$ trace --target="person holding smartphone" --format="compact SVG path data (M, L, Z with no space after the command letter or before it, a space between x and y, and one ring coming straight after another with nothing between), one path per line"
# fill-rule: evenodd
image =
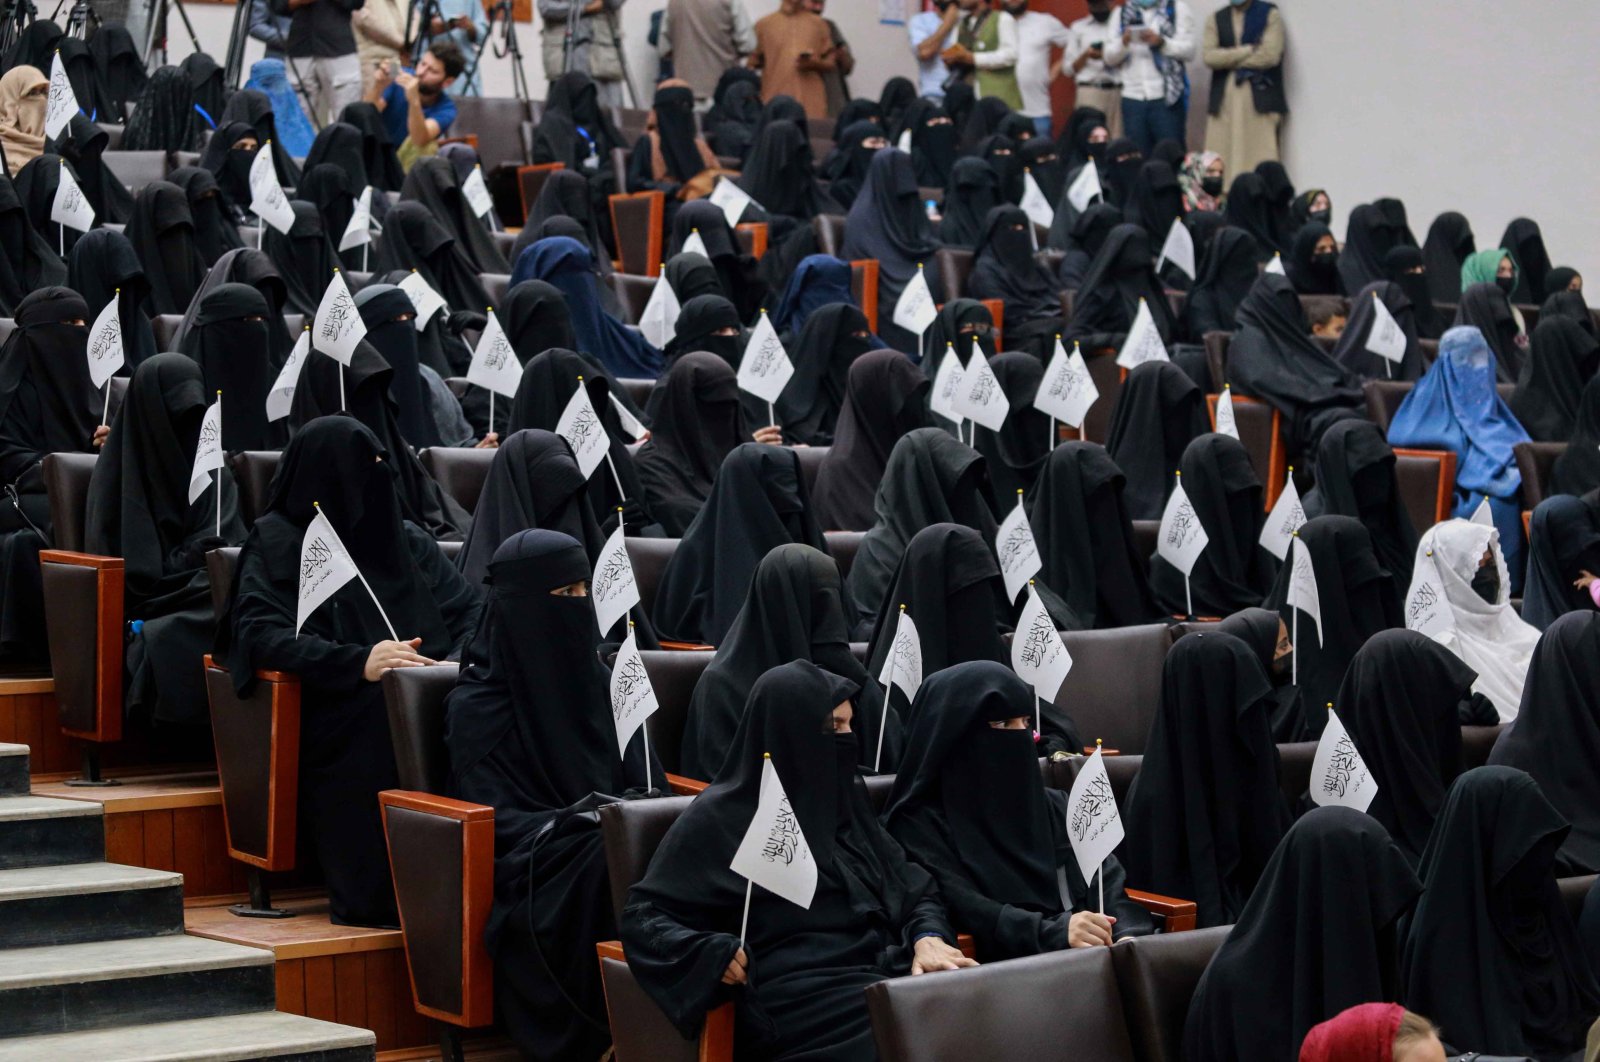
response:
M805 0L784 0L779 10L759 20L755 25L757 45L749 60L750 67L762 71L762 98L765 103L779 95L789 95L801 103L810 118L827 118L827 90L823 75L837 67L832 35L825 20L808 9Z
M1110 0L1091 0L1088 4L1089 14L1071 23L1073 42L1066 50L1062 60L1064 72L1070 72L1076 83L1075 106L1097 108L1105 114L1109 136L1113 139L1122 136L1121 95L1121 79L1119 70L1108 66L1105 61L1105 46L1115 31L1117 8Z

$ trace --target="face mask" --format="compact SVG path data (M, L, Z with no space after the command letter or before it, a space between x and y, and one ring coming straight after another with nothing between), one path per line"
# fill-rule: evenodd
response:
M1503 292L1509 296L1515 287L1515 277L1497 277L1495 281L1497 287Z
M1223 178L1210 176L1202 177L1201 185L1202 189L1206 195L1214 197L1222 194L1223 190Z
M857 735L852 732L834 735L836 762L836 781L837 787L836 820L841 826L850 820L853 788L858 766L858 752Z
M1498 596L1500 585L1498 569L1496 565L1491 564L1479 568L1475 573L1471 581L1471 586L1474 592L1487 603L1493 605L1498 603Z
M1331 210L1309 211L1308 216L1311 221L1328 224L1331 218Z
M1291 652L1280 657L1275 658L1272 664L1270 677L1272 684L1276 687L1289 685L1293 675L1293 668L1294 654L1292 650Z
M1089 143L1086 147L1086 151L1090 159L1098 163L1103 161L1106 148L1106 142L1099 143Z
M1146 9L1155 7L1159 0L1135 0L1136 5Z
M1233 7L1242 7L1247 5L1251 0L1230 0Z
M1102 24L1108 22L1110 17L1111 11L1108 9L1104 11L1091 12L1091 17L1097 22Z
M1337 252L1323 252L1315 254L1311 257L1311 261L1314 266L1319 269L1328 269L1335 268L1337 264Z

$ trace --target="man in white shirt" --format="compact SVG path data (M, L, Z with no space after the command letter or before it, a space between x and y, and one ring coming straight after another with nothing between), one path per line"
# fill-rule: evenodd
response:
M1088 107L1100 110L1105 114L1107 131L1112 139L1122 136L1120 81L1118 72L1109 68L1104 60L1104 51L1111 35L1111 21L1116 8L1110 0L1090 0L1088 4L1089 15L1072 22L1070 28L1074 39L1063 59L1063 72L1073 77L1076 85L1075 107Z
M1133 140L1147 158L1158 140L1172 139L1185 146L1189 87L1185 63L1197 55L1198 45L1192 11L1185 0L1130 0L1108 22L1111 34L1104 51L1107 66L1120 67L1123 135Z
M919 63L919 96L942 102L945 92L945 85L950 73L941 56L943 51L955 42L955 29L960 16L960 10L955 0L939 0L936 10L919 12L908 21L908 32L912 49Z
M1020 113L1034 121L1037 136L1048 137L1052 131L1052 112L1050 85L1057 73L1051 62L1052 48L1066 49L1073 40L1072 32L1054 16L1040 11L1029 11L1029 0L1003 0L1003 7L1015 19L1018 36L1018 54L1016 66L1016 77L1022 101Z

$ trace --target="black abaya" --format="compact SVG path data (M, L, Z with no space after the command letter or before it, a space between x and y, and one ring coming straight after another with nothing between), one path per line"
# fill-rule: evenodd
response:
M1185 306L1185 321L1188 334L1197 339L1212 331L1233 332L1237 326L1235 314L1259 275L1255 242L1246 231L1226 226L1216 234L1199 266L1199 276L1188 296Z
M1518 380L1525 357L1528 339L1522 332L1510 301L1497 285L1492 283L1478 283L1467 286L1461 293L1452 326L1471 326L1479 329L1495 355L1498 382L1512 383Z
M971 298L1003 301L1005 333L1009 350L1028 352L1043 364L1052 351L1054 337L1060 335L1065 325L1055 279L1034 257L1030 219L1019 207L1003 206L990 209L977 242L973 270L966 289Z
M1532 335L1528 356L1520 372L1516 390L1507 403L1535 442L1566 442L1572 438L1584 387L1600 366L1600 342L1568 316L1542 316Z
M691 235L698 233L710 260L717 270L723 294L737 307L741 323L752 321L768 294L767 285L758 273L759 264L754 257L743 253L734 231L721 208L707 200L695 200L681 206L673 220L668 250L669 258L678 255Z
M793 445L822 446L831 445L846 395L846 383L851 364L876 345L863 311L848 303L836 303L821 308L811 315L794 341L790 355L795 371L775 404L777 423L782 426L785 441Z
M508 436L496 450L456 566L473 587L485 584L497 548L521 531L536 528L568 535L581 544L592 564L605 542L588 501L581 471L566 442L554 433L540 429L525 429Z
M1352 299L1348 323L1335 344L1332 357L1346 369L1365 380L1388 379L1416 381L1426 370L1421 351L1414 302L1399 285L1390 281L1376 281L1364 288ZM1380 300L1405 336L1405 349L1399 362L1393 362L1369 349L1369 343L1378 317L1374 302Z
M787 218L803 223L822 213L841 214L840 206L824 192L813 175L814 163L810 142L802 126L786 121L776 121L767 125L760 135L744 164L737 183L771 219Z
M10 177L0 171L0 313L15 317L29 293L66 283L68 275L67 265L57 254L54 246L34 229L16 188Z
M908 432L928 425L926 394L932 382L900 352L884 349L865 353L851 365L847 378L844 402L836 424L833 442L819 469L813 493L813 505L819 524L826 530L866 531L874 524L873 499L895 444Z
M1304 295L1347 295L1343 278L1339 270L1337 251L1317 252L1317 246L1325 236L1332 239L1333 234L1326 224L1311 221L1298 231L1282 260L1285 271L1298 293Z
M244 247L237 229L226 210L219 184L211 172L198 166L188 166L173 170L166 179L181 188L187 197L194 223L196 244L208 266L213 266L228 251Z
M1600 573L1600 496L1592 494L1582 498L1563 494L1544 499L1533 511L1530 523L1527 571L1521 615L1523 621L1543 631L1560 615L1574 611L1593 611L1595 604L1587 589L1574 585L1582 572Z
M131 244L122 233L102 228L83 234L69 257L67 285L83 297L88 311L87 321L93 322L113 298L117 300L125 357L130 371L156 353L152 328L143 308L148 289L143 267Z
M1126 476L1125 506L1131 520L1159 520L1187 446L1197 437L1210 431L1203 393L1193 380L1174 363L1157 361L1140 364L1129 371L1114 409L1106 446L1107 453Z
M1399 491L1395 456L1377 426L1368 420L1351 419L1334 424L1321 438L1315 468L1315 487L1303 497L1303 512L1308 519L1328 514L1356 517L1367 527L1379 563L1390 572L1396 587L1410 585L1418 537Z
M1300 727L1301 713L1298 688L1291 683L1293 646L1289 642L1289 635L1277 612L1252 606L1225 618L1212 629L1217 633L1233 635L1245 643L1255 654L1273 687L1265 702L1274 743L1295 742ZM1287 646L1286 654L1280 656L1278 652L1280 646Z
M964 157L957 160L950 169L944 213L939 226L938 237L945 245L958 248L976 248L989 212L1001 203L999 174L989 162L980 158Z
M1076 296L1071 319L1064 335L1067 341L1080 340L1087 351L1093 351L1105 347L1120 347L1137 316L1141 302L1146 306L1163 341L1169 343L1178 338L1177 323L1166 297L1164 287L1154 271L1150 237L1139 226L1123 223L1113 228L1089 267Z
M72 168L86 197L95 210L99 224L124 223L131 217L133 198L126 185L104 162L104 153L109 146L109 133L81 113L72 117L65 134L57 141L57 149L62 157Z
M380 273L401 270L416 271L456 311L482 312L490 302L480 280L478 270L443 224L421 203L399 202L391 209L374 256L375 269Z
M1223 211L1227 225L1241 229L1250 235L1254 242L1258 262L1268 262L1276 254L1286 254L1290 249L1274 219L1272 205L1269 200L1266 183L1258 173L1252 171L1238 174L1231 184Z
M1340 253L1338 267L1346 292L1355 292L1376 281L1387 279L1383 266L1385 256L1389 250L1400 243L1400 235L1377 204L1362 204L1352 209L1347 222L1346 239Z
M978 424L972 426L972 445L987 461L995 498L1002 512L1009 512L1020 494L1031 495L1041 469L1050 451L1056 422L1033 405L1044 376L1045 364L1031 353L1011 350L989 359L990 367L1008 401L1009 410L998 433Z
M1475 238L1468 219L1461 213L1451 211L1439 214L1430 225L1423 247L1426 269L1432 300L1436 303L1450 304L1458 301L1461 291L1461 267L1465 260L1477 251Z
M931 231L911 157L897 149L887 148L874 155L867 180L848 213L841 256L844 260L877 259L880 268L878 306L893 308L918 269L922 268L931 290L940 291L938 270L934 255L940 244ZM908 351L916 346L916 336L886 321L889 315L880 316L880 333L891 348Z
M734 368L712 353L696 350L678 359L658 384L650 399L651 435L633 458L649 509L669 537L681 537L709 498L717 473L728 454L745 440Z
M222 443L224 451L279 449L287 437L282 425L266 421L265 401L281 367L273 362L267 319L271 309L261 291L244 284L230 283L217 286L199 297L192 328L186 333L179 349L201 368L205 395L223 394Z
M206 275L208 267L197 246L193 219L184 190L166 181L154 181L142 188L135 199L133 216L125 233L143 265L150 289L146 309L149 315L184 314Z
M340 261L317 207L306 200L290 200L294 215L294 221L287 235L269 227L265 235L265 251L277 266L287 285L289 299L287 310L310 316L315 314L335 271L339 268Z
M356 294L354 301L367 329L365 341L374 347L393 371L390 381L390 395L395 404L397 421L403 438L412 448L419 449L442 444L432 413L428 386L421 373L414 305L408 295L395 285L370 284Z
M401 189L401 201L419 201L450 233L478 273L509 273L511 268L499 250L484 221L474 214L466 199L461 182L449 161L437 157L418 159L410 170Z
M589 196L589 185L583 175L569 170L558 170L549 175L528 211L522 230L512 248L510 260L515 263L525 248L541 238L541 229L555 218L565 218L575 222L583 229L582 241L589 247L594 260L605 274L611 272L611 254L604 242Z
M1151 558L1151 584L1162 607L1170 614L1184 615L1191 599L1195 616L1225 616L1259 602L1272 583L1273 559L1259 543L1264 517L1262 485L1241 442L1224 434L1208 433L1196 437L1185 450L1181 461L1182 485L1209 540L1186 581L1182 573L1158 553Z
M1519 304L1541 304L1549 293L1546 289L1546 277L1552 267L1538 223L1528 218L1520 217L1510 222L1501 237L1498 246L1511 255L1516 265L1516 283L1510 295L1511 302Z

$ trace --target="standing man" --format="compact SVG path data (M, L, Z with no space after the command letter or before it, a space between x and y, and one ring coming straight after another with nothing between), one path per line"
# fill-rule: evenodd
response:
M757 49L756 35L743 0L668 0L659 28L659 52L663 59L672 59L675 76L689 83L700 106L711 99L721 75Z
M855 66L855 61L849 45L834 21L824 16L825 0L807 0L806 9L822 18L829 29L836 68L823 75L827 98L827 117L836 118L851 97L847 81Z
M1121 66L1121 105L1124 135L1134 141L1148 158L1156 142L1169 138L1186 145L1188 82L1185 62L1195 56L1197 49L1193 15L1185 0L1134 0L1120 9L1120 34L1114 34L1105 47L1105 63L1112 67Z
M1003 0L1005 10L1016 22L1019 46L1016 68L1016 76L1022 101L1020 112L1034 122L1037 136L1046 137L1051 135L1052 119L1050 85L1060 71L1051 62L1052 48L1069 48L1073 39L1072 32L1054 16L1043 12L1029 10L1028 0Z
M424 35L425 47L430 48L437 43L452 42L458 50L470 76L457 77L450 86L449 92L452 96L481 95L481 78L476 61L482 43L488 34L489 27L481 0L433 0L433 17Z
M1122 136L1121 98L1121 80L1118 72L1110 68L1105 60L1105 49L1114 35L1112 30L1113 20L1120 26L1112 0L1088 0L1089 15L1072 22L1073 44L1063 60L1064 66L1070 69L1076 85L1075 106L1095 108L1105 113L1108 133L1112 139Z
M1284 34L1279 8L1265 0L1233 0L1205 23L1203 60L1212 70L1205 149L1222 155L1228 175L1251 171L1259 162L1279 159L1278 133L1282 116L1288 111L1282 76Z
M571 69L589 74L596 84L598 102L603 106L621 107L625 105L619 17L618 12L624 0L538 0L538 10L544 21L542 48L545 72L552 81L568 71L564 60L569 48L572 59ZM480 0L449 0L458 3L477 4ZM571 31L570 46L567 38L569 24Z
M400 161L406 170L420 157L436 154L438 141L446 135L457 114L456 104L445 91L464 70L463 57L451 41L441 40L423 54L414 71L399 69L388 63L380 65L365 98L379 109L392 143L396 145Z
M1018 44L1016 21L1009 12L994 10L987 0L957 0L963 14L957 30L957 44L945 51L943 58L947 65L975 78L975 90L978 98L994 97L1003 100L1012 110L1021 110L1022 101L1016 75Z
M936 0L936 10L918 12L908 21L908 32L913 52L919 64L919 96L941 102L945 94L945 85L951 74L942 57L943 53L955 44L956 30L961 13L957 0Z
M319 126L333 121L346 105L360 101L362 94L362 79L356 43L351 23L352 13L363 6L365 0L271 0L273 13L291 18L286 53L296 61L289 68L289 76L298 88L302 78L311 82L303 86L307 90Z
M364 6L352 15L352 25L357 38L358 54L361 62L364 94L370 91L379 64L388 62L391 69L396 69L409 60L405 42L407 6L402 0L366 0Z
M827 111L827 94L823 76L836 68L831 32L823 19L805 8L807 0L783 0L779 10L761 19L755 24L756 48L749 60L750 67L762 70L762 100L769 101L777 95L788 95L800 102L809 118L825 118Z

